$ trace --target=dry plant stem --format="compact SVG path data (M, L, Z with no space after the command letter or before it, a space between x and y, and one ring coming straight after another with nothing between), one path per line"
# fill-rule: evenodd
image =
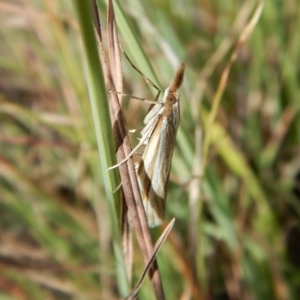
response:
M171 231L175 222L175 218L173 218L164 230L160 237L157 241L154 247L153 252L140 278L132 292L127 298L126 296L126 300L131 300L135 299L148 271L158 252L161 248L163 244L167 238Z
M197 259L198 245L202 242L199 239L199 212L202 210L198 208L203 204L199 201L201 198L201 180L202 176L201 171L201 166L202 133L201 125L200 125L198 113L198 109L195 109L197 117L195 134L196 146L193 166L193 177L191 180L189 187L189 204L190 208L189 231L189 262L192 270L193 280L193 292L194 296L198 299L202 299L202 295L201 290L197 269L198 264Z
M257 0L249 0L244 3L240 10L238 15L230 29L228 35L224 39L216 51L212 54L202 70L200 74L200 81L207 80L220 61L221 61L234 43L235 39L241 28L244 28L246 24L246 20L248 19L251 12L256 4Z
M107 29L108 49L110 68L111 74L113 81L114 86L117 90L122 91L123 89L122 72L121 63L121 59L120 50L118 46L119 44L118 40L117 29L114 12L113 8L112 3L113 2L109 1L107 17ZM119 97L119 101L121 102L121 100Z
M224 39L216 51L211 55L209 59L206 63L199 76L199 81L196 87L196 90L200 90L204 91L208 79L211 75L220 61L222 60L234 43L235 38L240 31L240 29L245 27L245 23L254 7L257 1L255 0L249 0L244 3L240 10L239 14L230 29L228 35ZM202 99L202 95L200 95L199 99Z
M197 284L198 280L197 263L197 245L199 245L197 224L199 219L199 214L201 203L197 201L201 198L201 180L206 167L208 152L210 142L210 138L208 135L205 139L203 147L203 158L201 161L201 146L197 143L194 160L194 166L193 173L194 179L191 180L189 188L189 193L190 197L189 201L190 207L189 241L189 251L190 263L192 267L194 286L194 294L202 294ZM256 10L253 17L248 24L243 30L228 63L227 64L222 74L218 89L214 98L212 110L207 128L211 128L213 124L220 101L224 90L226 86L230 70L233 63L236 59L238 51L244 43L251 33L254 27L257 22L263 7L262 2ZM210 63L201 74L200 86L204 86L205 79L211 72L222 52L221 50L215 53ZM197 141L201 141L202 136L200 124L198 122L196 129L195 136ZM194 110L194 119L199 120L198 110ZM229 43L224 47L223 51L228 47ZM194 107L198 107L197 103Z
M122 189L121 214L121 229L122 249L125 260L125 265L127 274L129 281L131 287L132 285L132 271L133 257L132 236L132 231L131 231L127 216L128 216L128 208L125 199L124 194Z
M153 248L151 237L147 223L147 221L140 194L137 181L135 170L132 158L125 163L121 165L119 169L125 198L131 216L132 222L136 232L137 239L142 253L145 264L149 261ZM110 107L111 118L117 152L118 161L124 160L131 152L131 148L130 143L125 126L125 122L124 118L117 95L114 93L110 93L109 97L110 101L109 105ZM116 90L113 81L105 56L102 41L100 24L98 14L94 18L97 30L100 40L100 55L102 63L104 75L107 87L111 90ZM157 264L155 259L149 273L157 299L165 299ZM112 2L109 0L109 13L113 13Z
M219 83L218 88L214 97L212 107L207 126L207 128L212 128L222 96L225 89L232 64L235 62L239 50L246 41L248 37L249 37L258 21L262 11L263 7L263 2L261 2L256 9L253 16L249 22L243 30L235 46L235 48L223 72ZM204 139L203 152L203 160L201 174L203 174L207 163L208 156L208 152L210 144L211 137L208 133Z
M118 46L118 40L117 31L114 13L112 5L109 4L107 14L107 27L108 51L111 74L114 83L114 87L121 91L123 90L122 72L120 50ZM132 242L132 237L128 222L127 213L128 215L128 209L123 189L121 189L121 217L120 215L121 223L121 235L122 249L125 265L128 280L131 287L132 275L132 263L133 259ZM118 100L121 102L121 95ZM114 135L115 137L115 130L113 130ZM119 185L122 186L122 181ZM98 29L101 31L101 28Z
M195 135L194 133L196 143L195 148L195 152L193 160L193 169L192 173L193 175L189 183L189 208L190 212L188 237L189 241L188 246L189 244L188 254L189 252L189 265L191 269L192 275L193 295L195 299L202 299L203 297L201 291L200 280L201 274L198 273L198 269L199 263L197 259L198 247L201 243L199 236L199 226L201 226L202 196L202 191L201 186L203 177L201 173L202 155L202 147L203 135L201 123L200 119L200 111L201 107L200 102L202 98L203 90L199 84L191 98L192 106L196 108L192 110L192 113L195 126Z
M182 275L182 277L184 280L183 284L185 285L187 290L184 294L189 294L189 285L194 290L190 291L190 294L193 293L193 298L190 297L186 299L203 299L203 294L199 291L199 287L198 289L194 288L197 287L197 282L194 281L194 279L190 262L189 258L189 254L184 247L180 237L179 237L178 233L174 232L171 232L169 236L168 241L174 254L174 257L176 257L176 263L177 267Z

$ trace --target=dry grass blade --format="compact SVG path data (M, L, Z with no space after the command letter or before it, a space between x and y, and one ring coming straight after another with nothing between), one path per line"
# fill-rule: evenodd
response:
M110 66L115 89L120 92L124 91L123 90L122 85L122 75L121 60L119 44L116 25L115 16L114 12L113 7L109 1L107 17L108 33L107 32L108 40L108 50Z
M90 3L91 1L92 14L95 27L96 30L100 41L102 41L102 37L101 26L99 17L98 12L98 8L97 4L95 0L91 0Z
M251 1L245 1L242 6L237 17L233 23L230 29L230 34L227 35L222 42L215 52L210 57L203 68L200 74L200 78L206 80L210 77L213 71L221 60L225 57L226 54L234 44L235 38L239 32L245 25L249 16L253 10L256 4L256 1L249 0Z
M130 285L131 287L132 285L132 272L133 256L132 235L132 234L128 220L128 209L124 194L122 189L121 216L121 232L122 250L125 262L125 265L128 278Z
M221 76L217 91L214 97L211 112L207 124L207 128L212 128L220 103L222 96L227 84L228 78L232 65L237 58L238 52L243 45L249 37L254 29L254 28L257 23L262 12L263 7L264 3L260 1L260 3L256 9L253 16L243 30L236 44L233 52ZM211 137L208 133L204 140L203 151L203 161L201 174L203 175L207 162L208 157L208 153L210 142Z
M191 266L192 273L193 279L193 292L196 299L202 299L202 296L200 290L201 289L197 272L197 254L199 242L198 240L199 216L200 209L199 208L202 204L201 198L202 194L201 185L202 179L201 168L202 162L201 158L202 150L202 131L201 126L199 121L198 110L195 110L194 114L197 116L197 122L197 126L195 132L195 140L199 142L197 144L196 142L193 169L193 177L189 184L189 209L190 213L189 224L189 262Z
M157 241L154 247L153 252L148 263L147 264L140 278L132 292L129 296L124 299L129 300L131 300L136 299L139 289L140 289L143 282L148 271L158 252L161 248L163 244L167 238L172 229L175 222L175 218L173 218L163 232L160 237Z
M107 17L107 27L108 49L108 53L111 75L113 80L114 86L116 90L122 93L123 89L123 84L121 62L121 58L118 37L115 16L113 7L110 2L108 6ZM124 258L127 275L130 285L132 280L132 264L133 260L132 237L127 218L128 213L128 209L123 191L121 188L122 193L121 198L121 230L122 250ZM118 95L119 102L121 102L121 94ZM113 101L116 101L116 98L112 98Z
M196 177L191 182L189 187L190 193L190 208L191 212L189 237L190 241L190 262L191 266L195 266L197 251L197 221L199 217L197 213L199 210L196 203L201 196L201 190L200 186L201 180L204 174L208 157L208 153L210 142L210 135L208 134L204 140L202 159L201 158L201 150L198 145L195 155L195 161L193 173ZM243 30L237 42L233 52L222 74L217 91L213 100L213 105L206 128L211 128L215 119L222 95L226 87L229 74L232 65L236 59L239 50L250 35L256 24L262 11L263 3L260 3L257 8L252 18ZM197 286L194 285L194 293L201 294L197 284L198 280L198 276L196 268L192 267L193 275L193 279ZM196 132L196 140L201 140L201 130L198 125ZM209 72L208 67L206 72L202 73L202 76L207 76ZM196 114L194 119L199 119ZM201 200L199 204L201 206Z
M275 159L280 147L281 146L286 135L292 123L295 119L297 111L297 107L293 105L291 105L286 108L281 117L275 129L273 134L270 138L266 146L264 151L261 156L261 164L265 168L274 162Z
M121 165L119 169L124 195L136 234L137 238L143 257L145 264L147 264L153 251L153 247L145 213L142 203L137 181L136 174L132 158L129 158L127 162ZM125 125L125 120L120 105L117 93L109 93L109 104L114 136L117 152L118 161L121 161L128 157L131 152L131 148ZM108 90L116 91L115 84L113 81L112 75L106 60L102 42L102 35L98 33L100 40L100 55L102 63L106 85ZM156 261L154 261L149 271L149 275L152 281L157 299L165 299ZM111 0L108 3L110 14L110 20L114 22L113 4ZM96 22L97 19L94 14L94 21L97 26L100 26L100 22ZM113 40L115 44L116 38L111 36L108 40ZM96 32L101 32L101 28L99 27ZM109 30L112 35L113 30Z

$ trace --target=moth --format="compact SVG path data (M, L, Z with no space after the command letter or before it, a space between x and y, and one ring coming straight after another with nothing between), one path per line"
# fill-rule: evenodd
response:
M159 226L163 221L165 213L165 209L167 193L167 189L169 178L173 153L180 116L179 89L182 84L184 75L185 65L186 64L182 63L174 76L169 87L165 90L162 102L154 105L150 109L144 120L145 127L141 132L141 140L146 147L136 169L138 182L139 187L149 227Z
M180 119L180 105L179 101L180 97L179 90L183 81L185 68L185 64L181 63L170 84L164 93L162 102L156 102L150 106L150 108L144 120L145 126L141 132L140 140L138 144L126 158L115 166L111 167L111 169L120 165L128 160L136 151L140 147L144 144L145 148L141 159L136 166L137 179L149 227L155 227L160 225L164 219L168 184L175 141ZM152 83L147 77L145 81ZM146 100L136 97L132 97L137 99ZM138 69L137 71L145 77ZM157 99L160 92L158 92ZM149 101L151 103L155 102Z

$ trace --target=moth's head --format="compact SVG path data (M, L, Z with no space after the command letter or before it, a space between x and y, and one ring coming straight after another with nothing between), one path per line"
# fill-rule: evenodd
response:
M182 62L180 66L174 76L169 87L169 93L176 94L181 86L183 81L185 68L185 64Z

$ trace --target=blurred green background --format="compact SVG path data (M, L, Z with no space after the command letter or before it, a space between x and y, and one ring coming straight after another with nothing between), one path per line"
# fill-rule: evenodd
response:
M169 183L166 219L177 218L173 230L158 255L158 262L167 299L300 299L300 121L299 117L300 93L300 8L298 0L266 0L260 19L248 41L240 48L223 93L214 124L208 123L214 98L222 75L238 38L258 5L259 1L209 1L205 0L147 1L125 0L120 3L124 14L116 13L120 42L139 69L164 89L181 60L186 63L186 76L181 92L181 119ZM117 299L124 296L117 280L116 260L112 248L111 224L119 220L112 220L104 189L83 61L83 48L74 1L20 0L8 1L0 0L0 271L0 299ZM123 58L124 92L137 96L153 98L155 93ZM123 105L128 129L140 128L148 106L138 101L125 99ZM133 237L133 283L137 281L144 267L138 244ZM151 284L147 277L139 294L139 299L155 299ZM104 37L106 33L106 2L98 0L98 4ZM203 156L203 142L209 136L208 156ZM154 243L161 232L160 228L152 231ZM142 58L142 48L151 64ZM132 135L132 145L137 144L136 135Z

